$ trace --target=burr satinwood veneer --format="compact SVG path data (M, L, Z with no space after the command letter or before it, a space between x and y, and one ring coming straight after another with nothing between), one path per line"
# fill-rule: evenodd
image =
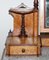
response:
M10 13L13 17L14 18L13 23L14 24L13 27L13 32L10 31L7 38L6 42L5 46L6 44L6 54L11 56L12 55L38 55L36 56L40 55L40 37L38 35L38 16L39 18L38 13L38 0L34 0L34 7L35 8L31 9L22 3L17 7L15 8L11 8L9 11L9 15Z

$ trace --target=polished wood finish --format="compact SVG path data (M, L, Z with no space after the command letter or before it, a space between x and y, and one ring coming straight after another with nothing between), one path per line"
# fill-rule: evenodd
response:
M41 38L43 48L45 45L45 47L49 47L49 38Z
M25 55L30 54L31 55L35 54L35 55L39 54L37 52L37 46L10 46L10 55ZM25 52L22 52L22 51L24 48Z
M13 54L13 56L20 55L34 55L39 56L41 53L41 46L44 47L42 46L47 47L49 47L49 33L41 33L39 37L38 34L38 19L39 15L37 14L39 14L38 5L38 0L34 0L34 6L33 10L26 12L25 13L21 11L22 12L17 12L15 8L15 10L12 9L12 11L10 8L9 13L13 16L14 20L14 24L13 29L14 27L13 32L10 31L9 33L5 44L6 48L5 47L6 51L6 55L12 56ZM26 34L27 36L28 37L25 36ZM24 7L23 6L23 8L24 8ZM21 36L21 37L20 38L20 36Z
M33 17L33 13L32 13L25 15L25 29L27 33L28 36L33 36L33 21L34 21Z
M34 22L33 26L34 24L34 29L33 27L34 31L34 36L36 36L37 38L38 34L38 11L36 9L33 16Z
M34 37L35 39L33 40L33 38L31 37L30 38L27 38L27 37L25 38L26 40L24 40L25 42L22 41L23 40L17 37L7 37L8 40L7 40L5 45L6 45L6 53L7 55L34 55L34 53L35 53L35 55L40 55L41 51L40 51L41 48L40 48L40 37ZM26 51L24 54L22 53L22 50L24 48ZM28 52L28 49L29 49L29 52ZM10 51L12 50L13 52ZM21 50L20 52L19 50ZM31 53L30 51L32 51ZM16 53L14 54L14 52ZM24 47L22 48L22 47ZM13 50L13 49L15 49ZM33 52L35 52L33 53ZM38 40L37 40L38 39ZM26 48L27 48L27 49ZM32 49L31 49L32 48ZM35 49L35 50L34 49ZM18 52L18 53L17 53Z
M49 33L41 33L40 35L41 39L41 43L42 47L49 47Z
M34 7L33 10L31 10L27 12L25 11L24 12L22 11L21 12L19 11L19 14L18 11L16 9L10 9L9 12L13 17L14 18L14 26L13 27L14 29L13 29L13 32L10 31L9 33L9 36L7 37L7 40L5 45L6 45L6 54L11 56L11 55L37 55L37 56L40 55L41 52L41 48L40 48L40 37L38 36L38 0L34 1ZM20 9L22 9L22 7ZM23 6L23 5L22 5ZM24 8L24 7L23 8Z

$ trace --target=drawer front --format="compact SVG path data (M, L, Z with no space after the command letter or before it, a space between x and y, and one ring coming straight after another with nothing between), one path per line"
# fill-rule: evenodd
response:
M42 38L42 46L48 46L49 48L49 38Z
M10 55L27 55L30 54L28 55L37 54L37 46L10 46Z

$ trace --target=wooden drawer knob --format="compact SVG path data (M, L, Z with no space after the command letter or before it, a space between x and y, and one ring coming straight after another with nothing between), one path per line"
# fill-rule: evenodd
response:
M25 49L23 47L22 52L23 53L25 53Z

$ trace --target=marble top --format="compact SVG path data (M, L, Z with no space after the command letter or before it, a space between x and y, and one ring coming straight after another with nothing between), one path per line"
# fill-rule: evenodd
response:
M5 45L18 45L16 46L20 45L24 45L22 46L26 45L30 46L35 45L37 45L37 41L38 43L37 38L39 37L31 37L21 38L14 36L16 37L12 36L14 37L10 36L8 37L7 37ZM21 42L24 41L24 43Z

